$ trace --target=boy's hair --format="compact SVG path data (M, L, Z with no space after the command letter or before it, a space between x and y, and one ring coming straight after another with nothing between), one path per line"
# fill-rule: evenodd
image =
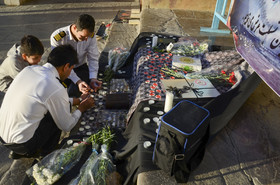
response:
M40 40L36 37L31 35L25 35L21 40L21 45L20 50L21 54L26 54L27 56L38 55L43 55L44 51L44 47Z
M74 24L78 27L77 28L78 31L83 31L81 30L86 29L90 32L93 33L95 28L95 22L94 18L90 15L86 14L81 14L83 15L80 15Z
M70 45L68 44L66 45L60 45L54 48L50 53L48 57L47 62L52 64L55 67L59 67L64 65L68 63L72 66L76 64L78 64L78 59L76 50Z

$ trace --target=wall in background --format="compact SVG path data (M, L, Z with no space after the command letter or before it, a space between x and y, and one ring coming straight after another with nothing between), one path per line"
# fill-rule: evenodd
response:
M140 1L142 5L142 9L148 8L163 9L180 9L184 10L203 11L207 11L214 12L216 4L216 0L140 0ZM228 0L228 7L230 3L230 0Z

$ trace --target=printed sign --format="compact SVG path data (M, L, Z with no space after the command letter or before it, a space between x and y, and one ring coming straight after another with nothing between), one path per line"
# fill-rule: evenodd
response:
M235 44L237 50L263 80L280 96L280 16L279 12L280 8L280 0L232 0L233 2L231 11L228 19L227 26L232 30Z

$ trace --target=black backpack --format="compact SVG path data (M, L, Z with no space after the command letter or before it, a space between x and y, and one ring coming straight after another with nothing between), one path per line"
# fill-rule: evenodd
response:
M204 108L199 106L192 102L187 100L184 100L175 105L174 108L162 116L161 121L157 135L154 148L153 157L153 162L161 169L170 174L170 176L174 176L178 183L183 183L188 181L189 174L199 165L203 158L206 144L208 140L209 134L209 111Z

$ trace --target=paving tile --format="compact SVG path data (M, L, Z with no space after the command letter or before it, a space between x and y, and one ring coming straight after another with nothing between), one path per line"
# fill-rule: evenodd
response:
M0 184L3 185L9 184L10 185L22 184L25 176L26 176L26 170L28 170L31 166L34 160L35 159L20 159L18 160L14 160L12 164L11 165L10 169L5 173L1 179Z

